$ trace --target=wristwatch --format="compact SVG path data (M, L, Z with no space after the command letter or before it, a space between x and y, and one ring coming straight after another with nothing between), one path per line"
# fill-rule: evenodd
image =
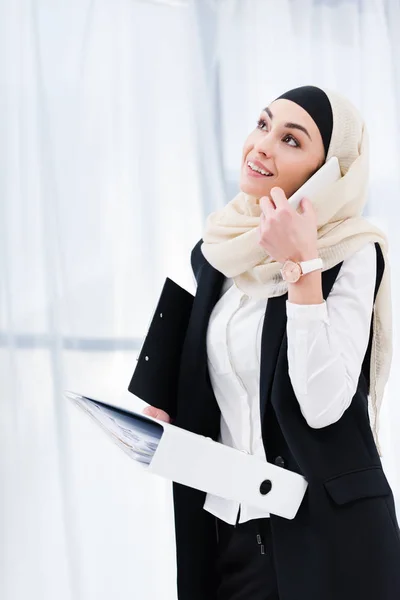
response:
M296 283L300 278L302 276L313 271L318 270L323 268L323 262L321 258L317 258L309 260L300 262L295 262L291 260L285 261L281 270L282 278L289 283Z

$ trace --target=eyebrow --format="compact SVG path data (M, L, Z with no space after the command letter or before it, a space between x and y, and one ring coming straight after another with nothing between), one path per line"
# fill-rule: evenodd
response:
M309 133L306 128L299 124L290 122L288 122L284 125L286 128L297 129L305 133L311 141L312 141L311 137ZM264 108L263 111L267 113L270 119L273 120L273 115L271 111L268 107Z

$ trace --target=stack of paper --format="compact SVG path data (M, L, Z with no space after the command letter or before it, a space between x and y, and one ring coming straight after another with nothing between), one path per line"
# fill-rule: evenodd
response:
M164 428L155 422L140 417L140 415L130 413L119 408L106 405L99 401L71 392L65 392L65 396L71 400L97 422L113 441L127 453L132 458L142 463L149 464L157 448Z

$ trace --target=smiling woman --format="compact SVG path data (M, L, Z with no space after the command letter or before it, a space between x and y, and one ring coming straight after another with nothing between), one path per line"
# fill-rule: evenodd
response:
M351 600L355 598L397 600L400 594L400 538L391 490L381 467L377 434L377 418L391 362L391 304L386 235L361 215L366 197L368 144L365 123L353 104L341 96L309 85L285 93L263 109L256 127L244 142L240 179L241 192L222 209L208 216L203 236L191 253L191 263L198 284L180 361L178 394L160 417L174 417L174 424L304 476L308 482L307 492L295 518L289 522L265 510L173 484L177 550L179 600L297 600L302 597L318 600ZM323 164L334 155L339 162L341 177L322 190L316 197L302 203L303 213L298 213L286 200ZM281 262L297 264L301 277L288 277Z

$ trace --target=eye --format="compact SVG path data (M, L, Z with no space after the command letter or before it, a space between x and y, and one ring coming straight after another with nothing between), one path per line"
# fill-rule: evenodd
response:
M296 147L300 147L300 145L298 141L290 134L289 134L285 136L284 137L282 141L283 141L289 145L289 146ZM294 143L289 143L289 142L293 142Z
M268 126L266 121L263 119L259 119L257 123L257 128L261 130L266 130L267 126Z

